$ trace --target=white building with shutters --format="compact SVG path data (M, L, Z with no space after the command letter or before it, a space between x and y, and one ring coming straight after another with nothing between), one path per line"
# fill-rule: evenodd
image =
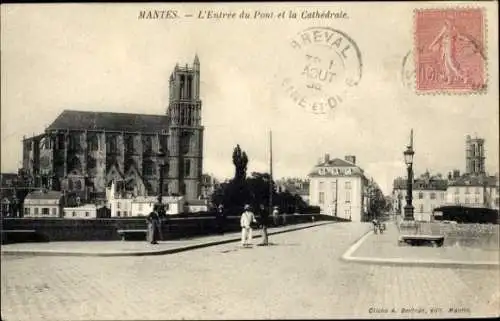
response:
M336 158L332 159L326 154L324 160L315 166L308 176L310 181L309 188L309 203L313 206L319 206L322 214L330 215L351 220L355 222L360 222L365 219L366 209L365 205L366 199L366 189L369 182L361 168L356 165L356 160L355 156L347 156L343 159Z

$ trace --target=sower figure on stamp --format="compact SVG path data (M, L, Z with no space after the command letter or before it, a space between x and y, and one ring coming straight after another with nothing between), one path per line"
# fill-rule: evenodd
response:
M244 211L241 216L240 220L240 224L242 229L241 240L241 245L244 247L251 245L252 241L252 229L251 225L252 223L256 223L256 221L255 217L248 204L247 203L244 207Z
M437 37L434 40L429 47L432 50L441 47L441 57L446 74L449 83L451 83L453 75L460 77L464 83L467 82L467 75L461 68L456 58L458 49L457 42L460 40L470 42L470 40L461 34L452 23L450 20L445 20L444 25Z
M262 242L258 245L267 246L268 244L268 236L267 229L269 222L268 223L269 218L269 214L267 210L265 208L261 203L260 208L260 223L262 227Z
M158 212L160 208L160 204L155 204L153 210L147 217L147 241L151 243L152 244L158 244L159 233L159 229L160 221Z

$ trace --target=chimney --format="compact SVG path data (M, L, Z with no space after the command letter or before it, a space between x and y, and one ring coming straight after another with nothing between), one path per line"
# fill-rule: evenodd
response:
M327 153L326 152L324 159L326 164L327 163L330 161L330 155Z
M347 155L346 157L345 155L345 160L349 162L350 162L355 165L356 163L356 156L352 155Z

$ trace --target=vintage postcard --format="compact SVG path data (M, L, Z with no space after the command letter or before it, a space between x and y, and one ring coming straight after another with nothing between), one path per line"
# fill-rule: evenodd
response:
M498 1L380 2L147 3L1 4L1 317L6 320L334 319L390 319L499 317L500 309Z

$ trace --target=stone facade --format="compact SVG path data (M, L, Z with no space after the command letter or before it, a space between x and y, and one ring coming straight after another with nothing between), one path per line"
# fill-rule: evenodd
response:
M203 152L203 135L204 129L201 122L200 77L200 65L197 55L192 68L176 66L170 77L170 96L166 115L154 115L64 110L42 134L23 140L23 167L33 179L35 186L68 192L78 195L82 200L104 199L106 187L114 181L125 191L131 192L136 195L159 195L160 176L163 176L163 195L182 195L189 199L197 199L201 192L201 183Z

